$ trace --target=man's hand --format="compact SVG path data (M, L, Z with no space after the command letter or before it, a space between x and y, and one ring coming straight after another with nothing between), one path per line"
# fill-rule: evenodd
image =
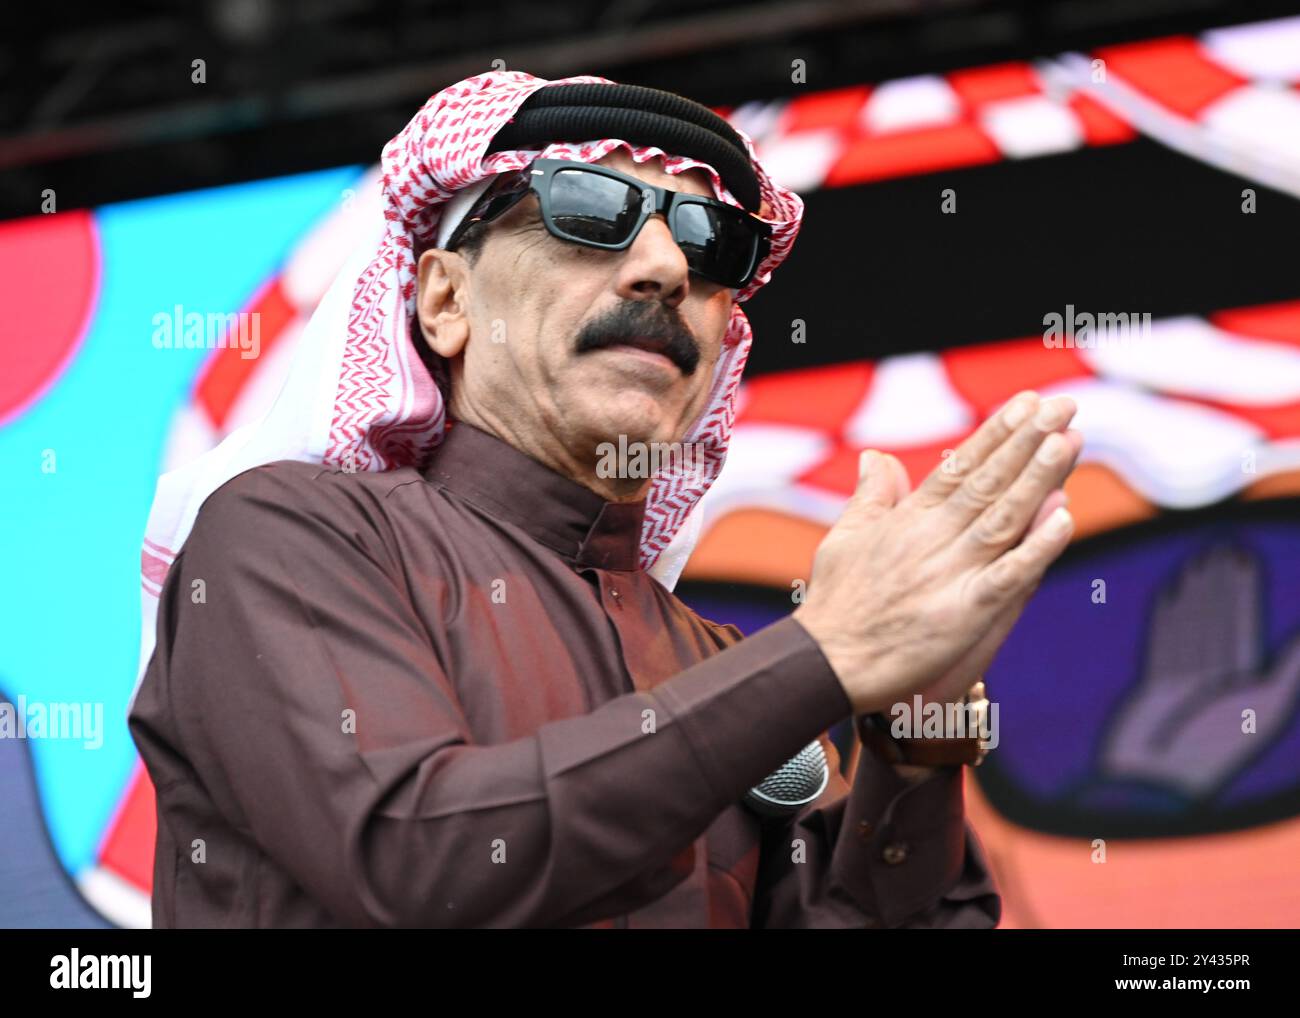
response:
M847 692L855 714L877 712L922 690L935 701L960 698L993 656L1048 566L1067 546L1074 522L1063 506L1042 518L1046 502L1072 470L1083 440L1077 431L1063 431L1076 410L1068 396L1041 401L1034 392L1022 392L982 425L913 492L901 462L869 449L861 457L859 483L845 511L817 548L807 598L793 614L818 643Z
M923 703L948 702L982 678L1037 587L1035 583L1009 602L971 650L960 658L953 668L936 680L933 686L921 691ZM1068 498L1063 490L1058 488L1048 494L1031 525L1030 533L1040 527L1055 509L1068 505ZM1083 442L1079 432L1068 431L1065 436L1071 440L1073 453L1076 457Z

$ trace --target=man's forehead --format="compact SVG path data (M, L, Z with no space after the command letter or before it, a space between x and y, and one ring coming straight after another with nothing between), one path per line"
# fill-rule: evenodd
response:
M716 196L708 175L703 169L693 168L674 175L663 170L661 161L657 156L639 164L623 149L615 149L594 162L636 177L648 183L679 191L712 197Z

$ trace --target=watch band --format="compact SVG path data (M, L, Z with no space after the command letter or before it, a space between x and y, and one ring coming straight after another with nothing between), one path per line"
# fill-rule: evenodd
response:
M897 738L892 735L890 718L881 713L860 715L856 720L858 732L864 746L880 758L892 764L910 764L923 766L980 765L989 749L978 736L955 738ZM964 702L986 710L988 702L984 695L983 682L976 684Z

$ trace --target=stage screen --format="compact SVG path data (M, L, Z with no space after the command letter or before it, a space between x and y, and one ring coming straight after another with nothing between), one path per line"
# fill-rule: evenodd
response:
M992 411L1020 388L1072 395L1087 443L1067 489L1077 526L1071 548L1052 568L985 678L999 712L998 747L966 776L966 805L1004 893L1003 927L1295 926L1300 917L1300 315L1300 18L792 96L720 110L754 138L766 166L807 202L803 229L779 277L747 306L755 335L726 468L702 504L704 532L677 592L705 616L752 631L792 610L808 577L813 550L851 492L862 448L896 453L916 484ZM187 462L267 410L286 374L302 327L348 254L371 240L378 200L376 167L352 167L0 223L0 286L5 287L0 380L0 459L6 467L0 701L13 705L0 752L0 926L148 926L155 815L152 790L126 729L127 704L138 677L141 583L156 590L167 558L141 541L158 473ZM64 707L84 722L76 736L47 737L32 722ZM831 734L848 759L848 725Z

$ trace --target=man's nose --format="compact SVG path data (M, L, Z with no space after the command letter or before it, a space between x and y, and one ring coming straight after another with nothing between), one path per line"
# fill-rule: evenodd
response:
M662 214L654 214L649 218L624 254L618 273L617 288L621 296L630 299L656 298L674 307L680 304L689 292L689 270L684 253L673 239L669 228Z

